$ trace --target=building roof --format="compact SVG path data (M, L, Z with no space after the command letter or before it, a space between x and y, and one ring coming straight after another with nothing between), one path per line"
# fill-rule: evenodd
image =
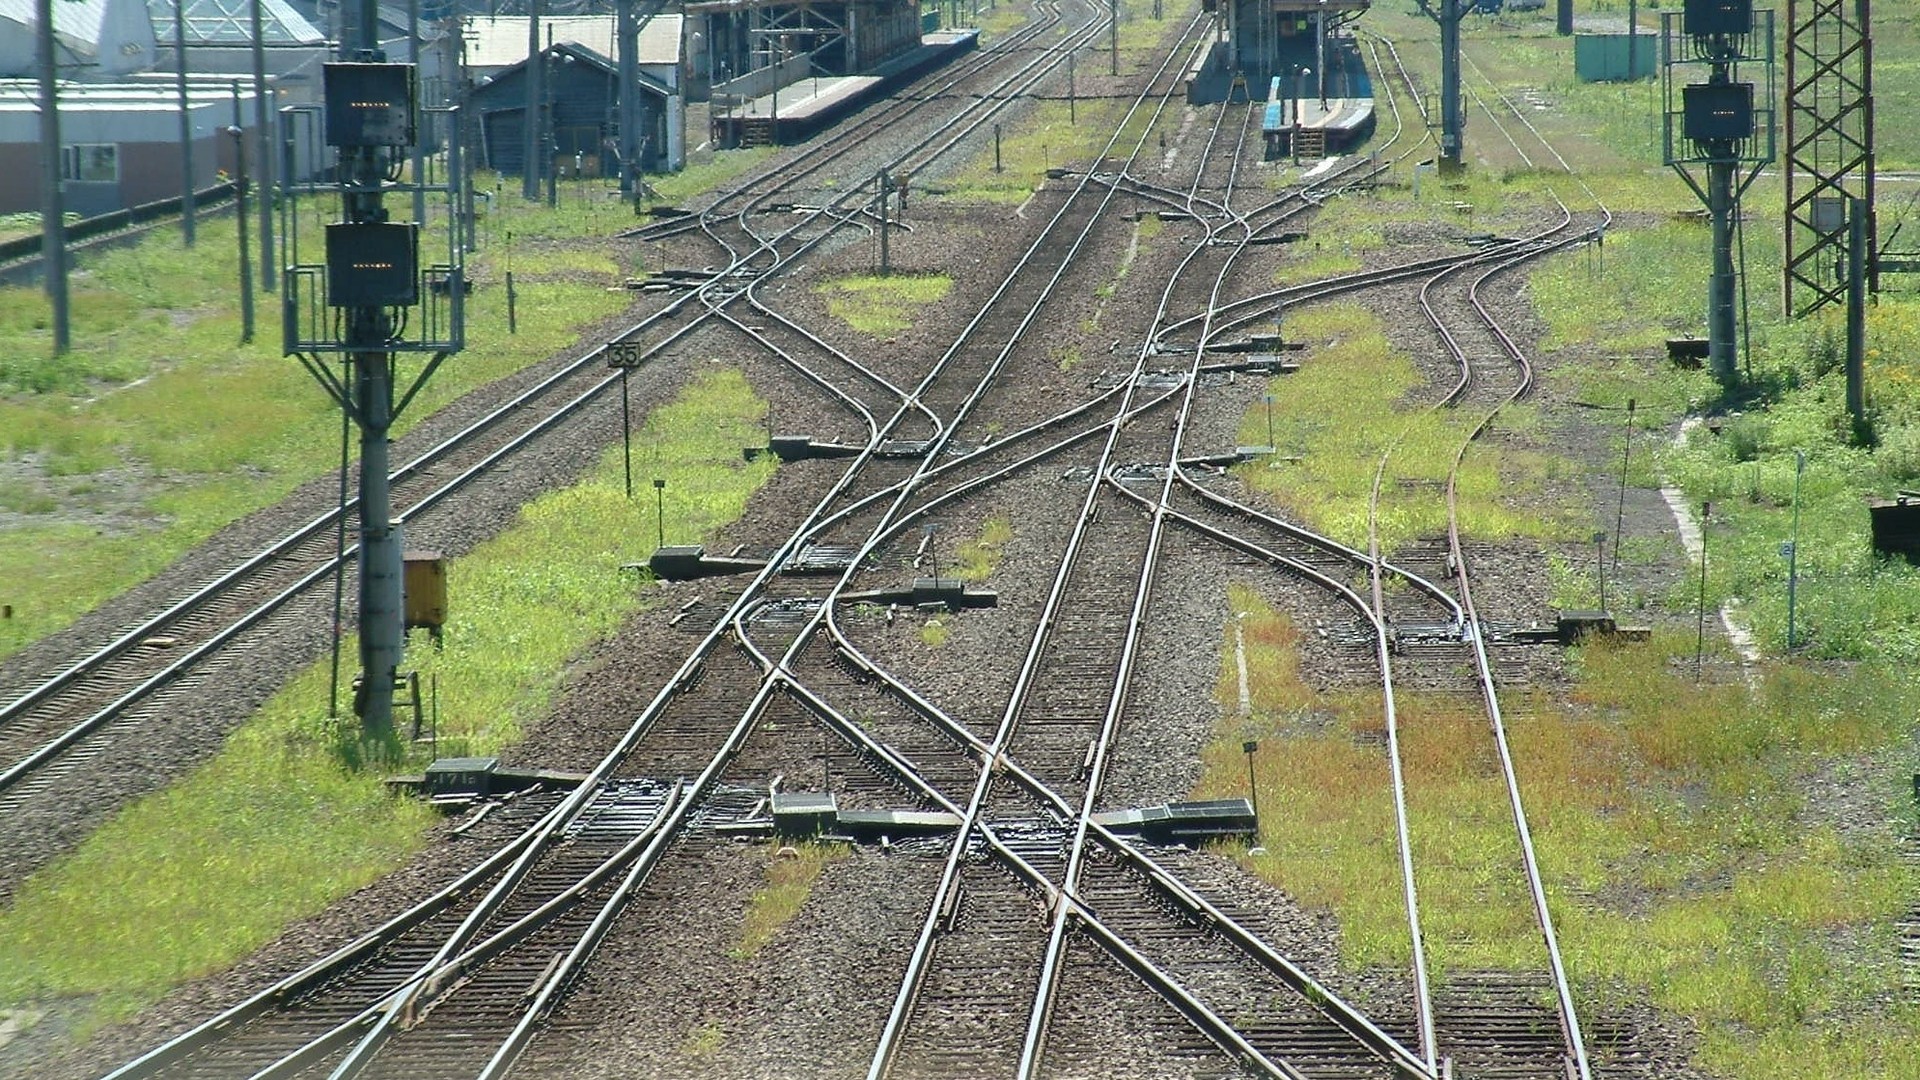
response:
M473 16L463 19L463 34L466 42L467 64L473 68L502 68L525 61L527 57L528 18L521 16ZM617 17L610 15L591 16L554 16L541 19L541 41L577 43L618 62ZM663 13L641 22L636 60L642 65L678 65L681 60L683 15Z
M591 48L574 42L558 42L550 48L542 51L543 55L565 56L585 62L612 80L618 80L618 70L615 62ZM671 97L675 91L647 72L641 71L636 73L638 87L663 97ZM482 81L479 93L524 68L527 62L522 59L488 75Z
M70 143L107 142L178 141L180 108L176 88L154 82L86 82L62 80L56 89L63 141ZM37 81L25 79L0 79L0 144L30 143L37 138L39 105ZM197 139L222 133L233 119L232 81L189 78L189 121ZM243 124L251 125L253 118L251 87L242 85L240 97Z
M59 63L62 67L77 66L94 69L96 73L120 74L152 63L153 38L146 11L146 0L55 0L53 11ZM38 24L34 0L0 0L0 75L31 75L34 35L30 29Z
M253 0L185 0L186 39L189 44L250 45L252 41L251 18ZM319 45L327 43L327 36L284 0L260 0L262 12L262 40L265 45ZM161 43L171 43L175 33L175 0L146 0L156 36ZM14 0L0 0L0 4L18 2Z
M63 0L53 5L56 35L77 46L97 43L109 0ZM27 27L37 24L34 0L0 0L0 19Z

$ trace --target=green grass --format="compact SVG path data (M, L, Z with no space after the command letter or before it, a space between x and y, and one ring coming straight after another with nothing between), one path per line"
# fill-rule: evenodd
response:
M989 579L997 567L1006 545L1014 536L1011 520L1005 513L987 518L978 537L962 542L955 551L956 565L949 573L965 581L980 582Z
M728 952L734 959L748 959L754 956L796 916L828 863L847 858L845 845L826 843L806 843L794 846L768 850L768 860L764 869L764 885L750 897L741 927L739 941Z
M1691 652L1691 640L1659 638L1650 646L1592 645L1578 652L1578 680L1568 698L1508 696L1510 738L1563 949L1584 1001L1612 1005L1644 1001L1691 1018L1704 1032L1702 1063L1716 1074L1744 1078L1913 1075L1920 1013L1903 995L1890 928L1920 884L1879 833L1845 835L1802 793L1809 774L1853 776L1868 802L1888 809L1905 803L1896 784L1850 772L1855 756L1899 745L1920 706L1920 688L1895 669L1768 668L1757 684L1698 685L1672 659ZM1218 696L1223 715L1196 796L1225 796L1246 791L1242 739L1259 738L1260 805L1286 811L1262 816L1261 854L1230 848L1251 870L1340 919L1343 958L1348 967L1405 966L1408 951L1383 753L1378 743L1378 696L1316 691L1299 674L1298 628L1250 588L1228 589L1247 649L1252 715L1239 717L1233 627L1225 631ZM1423 923L1436 969L1538 965L1540 952L1518 884L1504 882L1515 857L1512 825L1490 769L1485 719L1416 696L1402 702L1402 732ZM1761 1054L1761 1048L1817 1047L1817 1068L1800 1054Z
M815 292L826 296L829 313L861 332L880 338L890 337L912 327L912 309L938 303L948 295L952 285L951 277L943 273L888 275L849 275L815 285Z
M222 969L272 939L288 925L400 865L421 846L433 815L418 803L386 795L378 770L348 767L360 752L355 720L325 718L326 663L301 673L231 737L219 755L177 785L137 802L111 819L69 856L27 879L0 918L0 1003L26 1004L54 998L89 999L94 1023L123 1018L185 980ZM651 600L619 566L647 555L652 506L624 499L619 447L607 451L585 482L530 502L512 528L449 566L450 610L444 652L415 645L409 665L438 681L442 755L494 753L518 740L525 724L549 709L567 659ZM754 433L766 408L738 373L722 370L705 376L647 418L637 444L654 448L650 471L668 480L669 539L697 540L738 516L774 465L742 462L739 449Z
M1838 369L1844 330L1837 309L1797 323L1783 319L1780 294L1783 186L1777 174L1762 176L1745 196L1744 258L1749 287L1751 382L1729 395L1706 372L1673 370L1664 357L1664 339L1702 332L1710 234L1696 216L1699 200L1660 159L1657 85L1577 84L1568 41L1552 34L1550 12L1466 22L1467 83L1483 88L1488 77L1512 96L1530 92L1550 106L1527 114L1580 167L1587 182L1621 218L1602 244L1544 260L1527 276L1526 293L1545 327L1542 346L1549 385L1560 396L1617 409L1634 400L1641 437L1636 443L1633 483L1675 482L1693 504L1713 500L1711 598L1738 601L1765 648L1786 647L1787 567L1778 546L1792 537L1795 453L1809 459L1801 487L1796 639L1816 657L1914 663L1920 653L1920 570L1870 553L1864 499L1920 484L1920 303L1898 288L1883 294L1868 311L1868 395L1875 446L1851 446ZM1282 279L1301 280L1353 268L1377 235L1376 214L1427 205L1430 216L1476 228L1509 206L1543 206L1550 190L1581 211L1593 197L1545 165L1528 170L1477 113L1469 127L1470 170L1445 184L1427 175L1419 199L1387 189L1378 200L1322 210L1314 227L1320 251L1293 251ZM1875 17L1876 100L1920 101L1920 2L1901 0ZM1687 414L1745 413L1725 438L1699 432L1676 448L1664 444ZM1432 22L1408 11L1370 11L1369 24L1404 41L1428 38ZM1912 162L1917 133L1905 118L1881 127L1882 158ZM1591 576L1574 565L1557 570L1558 596L1592 593ZM1629 596L1634 606L1688 608L1693 594L1684 588L1671 596ZM1414 67L1435 75L1431 50L1401 50ZM1590 9L1622 17L1625 5L1608 1ZM1457 201L1472 206L1464 219L1445 205ZM1536 462L1550 477L1563 466Z
M918 631L918 635L924 644L930 648L939 648L945 645L951 636L951 628L947 620L951 617L936 615L928 618Z
M1045 182L1048 169L1086 162L1101 150L1120 122L1129 102L1112 98L1081 100L1071 106L1067 100L1041 100L1005 123L1000 142L1001 171L994 170L995 150L990 140L974 158L940 181L939 196L967 203L1019 205ZM1123 76L1158 63L1159 44L1188 18L1186 11L1171 3L1163 4L1161 19L1152 18L1153 0L1126 0L1121 6L1119 69ZM1074 84L1078 93L1088 92L1090 78L1107 79L1107 39L1102 38L1096 50L1080 55ZM1116 146L1123 152L1130 151L1151 113L1150 104L1133 120ZM998 31L1018 25L1007 6L998 15L983 18L983 25ZM1065 70L1041 92L1067 96ZM1179 127L1180 112L1175 108L1163 122L1169 130Z
M717 1023L709 1022L688 1030L682 1040L681 1051L689 1057L698 1058L710 1057L719 1051L725 1040L725 1030Z
M17 501L59 507L0 533L0 601L14 605L15 619L0 623L0 656L8 655L148 577L234 519L272 503L338 461L339 414L296 361L279 356L277 308L263 296L255 343L239 345L232 220L203 221L196 248L187 251L173 232L156 232L136 246L82 258L73 290L75 348L58 362L47 360L46 299L33 288L0 288L0 455L31 466ZM624 308L628 298L595 282L523 280L518 289L518 335L507 334L503 296L490 249L473 264L481 284L468 308L468 350L445 364L395 427L396 436L464 392L552 354L577 339L579 326ZM604 253L548 257L550 269L610 271ZM403 361L402 375L419 371L418 360Z
M1446 522L1444 484L1455 450L1476 417L1448 410L1436 412L1404 400L1423 385L1413 362L1391 347L1376 317L1363 308L1342 303L1290 313L1286 332L1310 347L1299 372L1272 380L1274 441L1280 456L1298 456L1299 461L1265 460L1240 466L1240 476L1313 527L1353 546L1366 546L1369 492L1382 453L1394 446L1381 496L1380 538L1386 552L1414 538L1445 534ZM1468 455L1459 479L1461 524L1464 533L1488 537L1561 535L1565 526L1522 505L1560 465L1546 455L1510 453L1498 459L1480 451ZM1238 435L1241 445L1267 445L1267 409L1258 403L1243 416ZM1524 411L1504 423L1511 430L1526 423ZM1377 408L1381 400L1402 402L1384 415ZM1367 396L1352 393L1356 384L1371 388Z
M1854 446L1844 408L1841 313L1830 310L1801 323L1781 321L1777 289L1753 289L1752 379L1729 395L1706 372L1674 372L1664 360L1663 338L1701 331L1699 309L1708 255L1706 231L1696 224L1670 222L1609 235L1603 259L1583 252L1550 260L1530 276L1529 291L1544 323L1558 393L1616 409L1633 399L1640 430L1671 430L1685 414L1726 414L1722 436L1700 428L1676 447L1666 438L1637 440L1636 484L1664 480L1683 488L1692 504L1712 500L1710 598L1738 599L1763 645L1777 651L1786 646L1787 568L1778 546L1793 536L1793 492L1797 453L1808 458L1801 480L1796 639L1818 657L1920 661L1920 570L1873 555L1865 499L1920 481L1920 299L1891 293L1869 308L1867 382L1878 448ZM1777 231L1750 229L1749 270L1753 282L1778 281L1780 246ZM1763 180L1753 195L1756 216L1777 218L1779 189ZM1692 606L1692 592L1649 599L1678 609Z

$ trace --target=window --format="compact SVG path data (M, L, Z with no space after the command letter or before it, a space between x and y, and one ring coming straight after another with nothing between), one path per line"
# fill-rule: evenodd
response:
M64 147L62 157L62 179L68 181L117 183L119 179L117 152L117 144L77 144Z

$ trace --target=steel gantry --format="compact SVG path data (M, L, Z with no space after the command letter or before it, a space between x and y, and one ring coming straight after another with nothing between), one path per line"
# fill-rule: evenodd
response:
M1784 306L1790 317L1803 317L1847 298L1851 229L1848 209L1854 199L1863 200L1866 211L1864 234L1867 287L1878 292L1877 233L1874 206L1875 163L1870 0L1789 0L1786 53L1786 194Z

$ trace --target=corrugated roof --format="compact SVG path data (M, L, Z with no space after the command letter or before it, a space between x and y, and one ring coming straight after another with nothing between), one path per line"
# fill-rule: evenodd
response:
M189 44L251 45L251 14L253 0L185 0L186 39ZM270 45L317 45L327 42L326 36L284 0L260 0L262 8L262 41ZM172 42L175 31L174 0L146 0L157 39L163 44Z
M468 66L479 68L502 68L522 62L527 58L528 17L513 16L473 16L462 20ZM554 16L541 19L541 41L578 43L618 62L616 16ZM681 58L683 18L682 14L657 14L640 26L637 62L647 65L677 65Z
M68 39L70 46L79 47L97 45L109 0L59 0L53 4L56 35ZM0 18L28 28L37 24L34 0L0 0ZM86 55L92 55L92 48L83 48Z

